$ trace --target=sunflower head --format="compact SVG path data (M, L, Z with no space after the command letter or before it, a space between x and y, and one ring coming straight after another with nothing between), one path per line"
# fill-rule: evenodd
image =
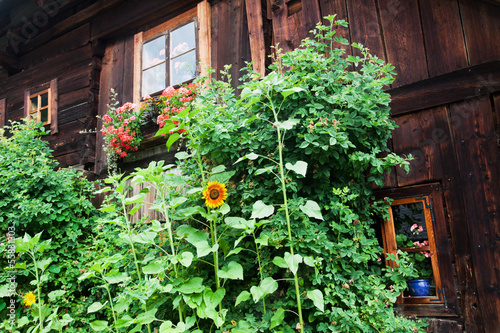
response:
M25 307L28 307L34 304L35 304L36 298L36 297L31 291L23 295L23 302L25 305Z
M224 202L227 196L227 190L225 185L220 183L217 181L209 181L205 190L203 190L203 198L205 200L207 207L212 208L216 208L221 206Z

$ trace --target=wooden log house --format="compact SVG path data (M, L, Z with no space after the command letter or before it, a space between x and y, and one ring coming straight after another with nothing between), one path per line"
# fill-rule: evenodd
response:
M436 295L418 298L400 297L396 309L400 314L430 317L429 332L500 332L500 12L500 1L445 0L185 0L1 0L0 6L0 128L8 121L31 115L46 123L52 134L46 137L62 167L78 167L99 178L106 172L101 133L80 134L101 127L100 120L95 116L105 114L112 87L116 91L120 102L139 102L144 85L144 47L155 47L151 41L156 41L169 53L169 39L175 39L176 30L183 27L191 32L176 33L188 39L189 49L182 55L191 60L196 76L202 71L199 61L214 68L217 74L225 64L232 64L231 75L236 78L246 61L253 61L255 70L264 74L272 44L277 44L286 51L295 48L322 17L332 14L349 22L349 27L339 29L344 37L367 46L373 54L395 66L397 78L388 91L392 96L392 116L400 128L394 131L390 147L397 154L413 154L410 174L397 170L388 175L386 185L377 195L394 197L394 217L399 205L420 204L429 236L434 240L428 248L433 254L432 264L436 283ZM149 140L128 167L139 165L153 159L172 159L161 142ZM391 239L395 234L394 221L386 221L383 226L385 250L389 252L397 247ZM175 58L163 61L164 67L175 66ZM165 86L173 79L173 72L167 70ZM347 55L357 52L349 46L344 46Z

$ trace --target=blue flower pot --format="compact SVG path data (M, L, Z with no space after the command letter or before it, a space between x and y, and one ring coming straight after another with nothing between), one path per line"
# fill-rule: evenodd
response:
M416 280L413 280L407 281L407 285L409 290L409 295L412 296L430 296L431 288L434 288L431 284L430 279L420 279Z

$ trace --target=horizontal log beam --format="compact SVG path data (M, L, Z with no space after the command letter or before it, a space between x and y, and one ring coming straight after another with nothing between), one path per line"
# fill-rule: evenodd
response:
M11 54L4 52L0 51L0 66L1 66L6 69L9 74L13 74L19 72L21 69L19 65L19 62L17 57Z
M102 12L93 19L91 27L91 41L95 40L99 38L106 38L119 35L120 33L133 30L141 25L153 22L158 19L167 19L176 15L182 10L186 10L195 7L200 0L186 0L182 1L170 0L149 0L147 6L138 6L137 0L127 0L115 7L112 11Z
M462 69L449 73L392 89L386 90L391 96L392 101L390 105L392 114L394 116L408 113L419 110L489 94L500 91L500 60L486 63Z

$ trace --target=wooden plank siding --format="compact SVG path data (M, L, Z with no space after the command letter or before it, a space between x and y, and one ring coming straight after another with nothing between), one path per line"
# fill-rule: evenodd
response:
M467 49L469 57L469 65L475 65L486 62L500 59L500 42L499 38L500 34L500 6L487 3L483 1L465 0L459 0L461 13L463 22L463 28L467 45Z
M500 328L500 277L498 273L500 269L500 211L499 207L500 189L500 154L495 133L492 105L490 97L450 104L450 115L458 114L467 120L451 126L463 191L463 202L466 212L471 243L471 252L475 269L474 273L478 288L478 299L483 318L485 332L498 332Z
M235 89L239 85L240 69L246 66L245 62L250 62L252 59L250 47L249 33L246 10L246 6L244 0L229 0L213 3L211 9L211 41L211 57L212 66L215 71L215 78L220 79L221 77L220 71L223 70L225 65L232 65L229 73L232 77L232 84Z

